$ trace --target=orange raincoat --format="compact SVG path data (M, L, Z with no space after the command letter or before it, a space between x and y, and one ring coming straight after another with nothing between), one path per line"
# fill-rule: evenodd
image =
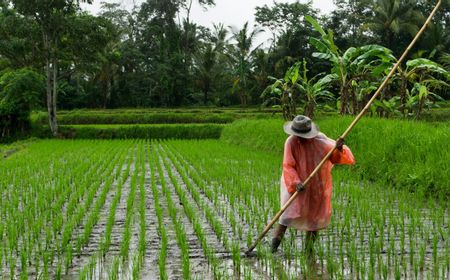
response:
M331 206L332 180L331 171L334 164L354 164L355 160L349 148L344 145L342 151L335 150L331 157L322 167L318 173L310 181L305 191L301 192L280 218L280 224L300 230L311 231L319 230L327 227L330 221L331 215ZM329 138L320 132L319 135L311 139L301 139L296 136L290 136L286 141L284 150L283 169L280 191L281 205L285 204L296 190L296 185L301 182L304 182L309 175L320 162L323 158L335 145L335 141Z

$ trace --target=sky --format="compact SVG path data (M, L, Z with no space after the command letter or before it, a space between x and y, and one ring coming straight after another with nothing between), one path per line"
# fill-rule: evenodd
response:
M273 4L273 0L216 0L216 5L206 10L199 6L195 0L191 12L191 21L195 22L203 26L212 27L214 23L224 23L225 26L231 26L239 30L248 20L250 26L254 26L254 15L256 6L262 6L266 4L270 6ZM145 0L94 0L93 5L82 4L83 8L95 14L100 10L100 2L122 3L123 8L131 9L135 3L137 6ZM313 0L313 7L319 9L323 13L328 13L334 9L335 7L332 0ZM269 38L270 34L267 32L260 35L259 41L263 42ZM277 0L277 2L296 2L296 0ZM300 2L308 2L305 0L300 0Z

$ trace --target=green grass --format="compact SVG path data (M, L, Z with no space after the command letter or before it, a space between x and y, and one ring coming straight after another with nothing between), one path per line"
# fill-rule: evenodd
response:
M168 139L172 138L179 139L196 139L219 138L224 125L216 124L159 124L157 125L84 125L62 126L59 127L59 133L62 138L75 139ZM48 127L44 126L35 130L34 135L35 135L41 138L51 138Z
M58 122L65 125L84 124L150 124L193 123L231 123L235 118L229 114L218 114L196 113L166 113L168 112L160 113L156 112L138 113L133 112L127 113L118 113L110 112L106 113L88 112L78 112L72 113L62 114L58 116ZM34 117L34 123L47 124L48 119L46 114L40 114Z
M80 124L154 124L187 123L216 123L221 124L233 122L235 119L248 118L269 118L274 115L279 115L278 111L269 109L247 108L191 108L185 108L173 109L168 108L164 109L124 109L102 110L85 110L63 111L58 111L58 120L59 124L67 125ZM46 112L33 112L31 116L32 123L39 124L48 124L48 117Z
M349 176L356 177L365 180L375 181L390 186L417 192L424 192L431 195L450 196L450 134L449 123L430 123L372 118L364 118L347 137L346 142L354 153L357 163L348 173ZM283 121L279 120L255 120L253 121L238 121L229 126L225 127L221 137L223 141L255 150L262 150L278 155L282 155L285 140L287 136L282 129ZM335 139L341 134L352 121L350 117L320 118L318 124L322 132Z

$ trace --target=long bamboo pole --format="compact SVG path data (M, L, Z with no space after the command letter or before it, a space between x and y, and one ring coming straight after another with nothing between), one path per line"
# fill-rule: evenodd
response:
M439 8L442 0L439 0L431 13L422 27L418 32L414 38L406 49L400 58L383 81L379 88L368 102L361 112L357 115L353 121L340 137L337 139L344 139L350 132L355 126L370 107L373 102L387 85L390 79L403 61L409 52L423 33L431 21L433 17ZM254 243L245 253L246 255L250 255L253 250L257 245L264 237L275 223L280 217L296 198L300 192L295 192L275 216L258 237ZM303 183L305 187L309 182L317 173L323 165L330 157L337 147L335 147L330 150L316 167L313 171Z

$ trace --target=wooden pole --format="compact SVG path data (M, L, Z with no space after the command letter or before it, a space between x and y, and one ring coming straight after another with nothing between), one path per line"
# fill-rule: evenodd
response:
M340 137L337 139L344 139L350 132L355 126L370 107L373 102L387 85L390 79L403 61L409 52L423 33L431 21L433 17L439 8L442 0L439 0L435 7L420 30L418 32L414 38L404 52L400 58L383 81L376 92L368 102L361 112L357 115L353 121ZM255 241L253 245L246 251L246 255L250 255L250 254L257 245L264 237L280 217L291 204L295 200L299 193L295 192L271 221L265 228ZM309 182L317 173L323 165L330 157L337 147L330 150L316 167L313 171L303 183L306 187Z

